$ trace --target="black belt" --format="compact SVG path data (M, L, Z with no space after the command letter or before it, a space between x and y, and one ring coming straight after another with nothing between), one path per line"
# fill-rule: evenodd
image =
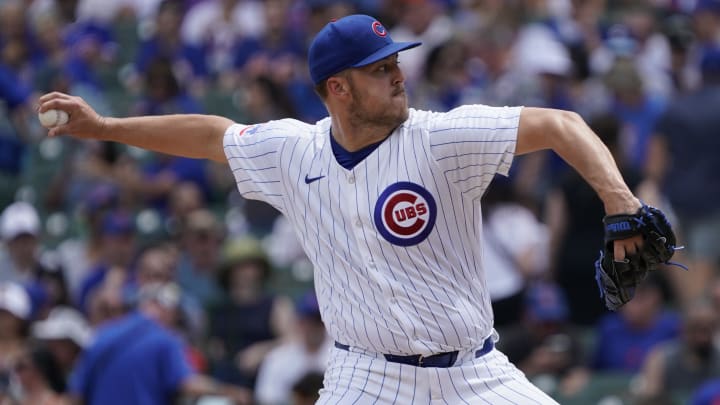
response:
M457 359L459 351L452 351L428 356L420 355L404 355L382 354L388 362L392 362L410 365L418 367L428 367L445 368L453 366ZM475 352L475 358L480 357L490 352L494 346L492 336L486 339L482 347ZM334 345L336 348L350 352L350 346L336 341Z

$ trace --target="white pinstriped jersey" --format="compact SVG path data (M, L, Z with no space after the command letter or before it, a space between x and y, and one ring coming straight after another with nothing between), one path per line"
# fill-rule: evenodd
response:
M250 126L233 125L225 132L224 147L239 190L244 197L266 201L283 213L294 226L305 251L315 267L315 284L323 319L332 338L348 345L379 353L404 354L428 354L479 347L492 331L493 317L482 264L480 199L495 173L507 174L514 155L521 107L462 106L446 113L410 110L409 118L371 153L350 171L338 164L331 147L329 117L312 126L289 118Z

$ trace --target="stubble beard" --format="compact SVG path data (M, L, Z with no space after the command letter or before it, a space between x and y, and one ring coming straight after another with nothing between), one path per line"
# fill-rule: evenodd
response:
M350 121L353 126L358 126L385 128L390 130L395 128L402 124L408 118L409 114L406 96L402 108L394 104L380 105L367 105L367 103L362 102L363 98L353 87L351 90L353 101L350 107Z

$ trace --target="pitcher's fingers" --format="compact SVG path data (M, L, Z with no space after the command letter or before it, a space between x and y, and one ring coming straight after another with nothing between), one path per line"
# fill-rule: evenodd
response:
M627 240L622 244L624 245L626 257L629 256L636 254L638 250L637 244L632 240Z
M44 112L53 109L57 109L62 110L69 113L77 108L78 104L75 100L71 99L57 98L41 103L39 108L39 112Z
M55 91L44 95L40 97L39 97L38 101L39 103L43 103L50 100L61 98L68 99L73 97L67 94Z
M614 241L614 261L621 262L625 261L626 257L626 251L624 245L619 240L615 240L617 241Z
M71 132L68 124L64 124L66 125L61 125L53 127L49 129L48 136L51 137L57 136L63 134L71 134Z

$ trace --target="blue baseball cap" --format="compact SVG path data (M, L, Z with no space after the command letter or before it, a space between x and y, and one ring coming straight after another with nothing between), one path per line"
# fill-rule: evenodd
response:
M422 42L394 42L385 27L374 18L370 16L357 14L344 17L328 24L316 35L310 46L308 56L309 70L313 83L318 84L329 77L348 68L365 66L401 51L419 46Z

